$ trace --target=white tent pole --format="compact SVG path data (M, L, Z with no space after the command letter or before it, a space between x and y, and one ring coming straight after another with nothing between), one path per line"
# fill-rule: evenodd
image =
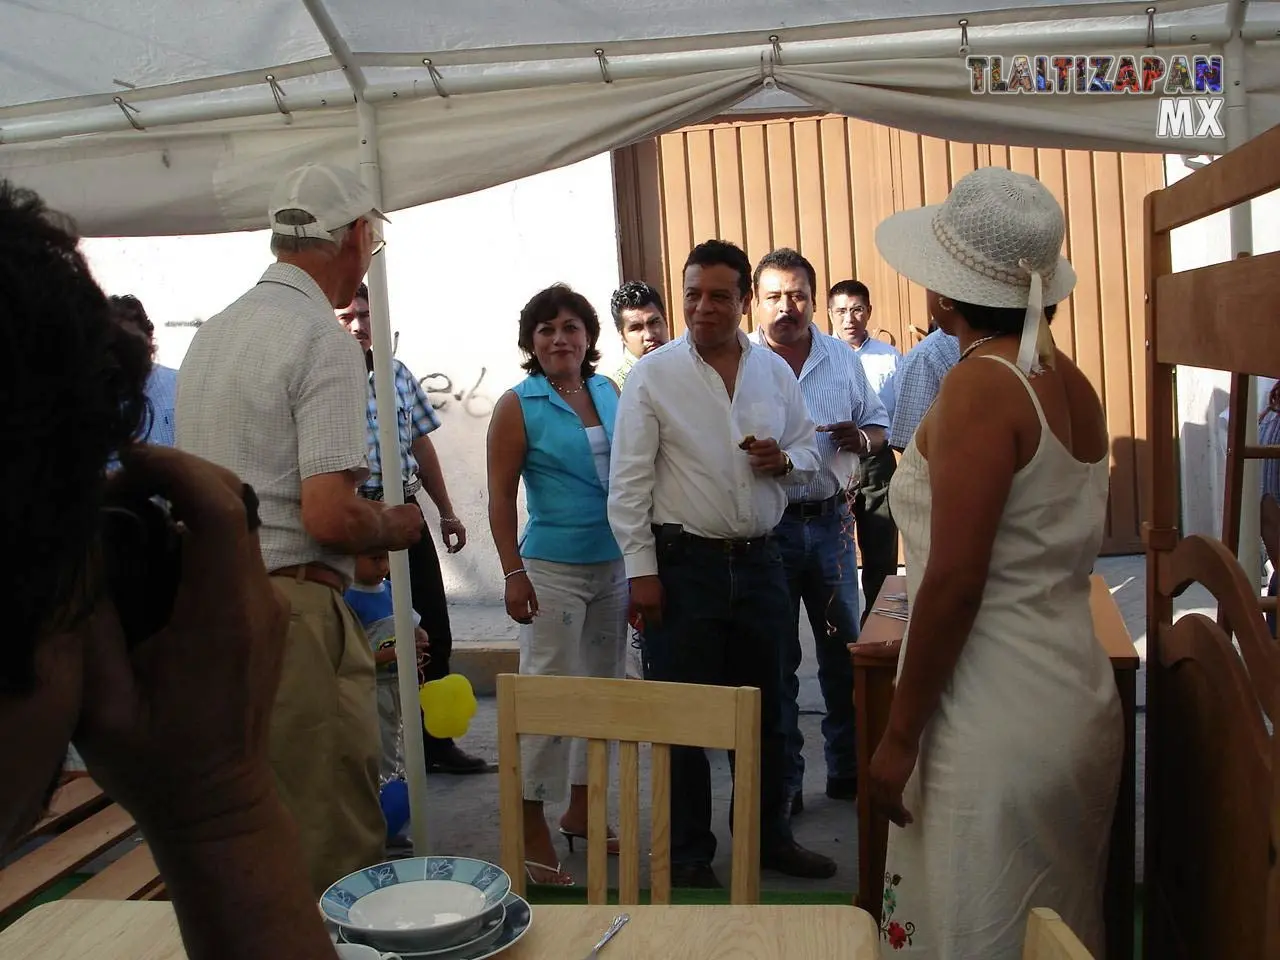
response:
M1228 150L1234 150L1250 139L1245 58L1246 45L1240 30L1248 9L1248 0L1230 0L1228 7L1228 25L1231 33L1223 49L1224 125ZM1260 543L1260 467L1258 459L1244 460L1238 556L1239 562L1255 590L1260 587L1262 565ZM1230 246L1232 258L1251 252L1253 247L1252 202L1246 202L1229 209ZM1245 445L1257 445L1258 380L1250 376L1246 400Z
M1110 50L1146 51L1147 27L1143 17L1095 25L1072 24L1068 35L1062 23L969 28L970 54L1058 49L1065 53ZM931 31L783 44L783 63L787 66L811 66L880 60L959 57L959 31ZM593 57L562 61L487 65L487 69L436 64L443 88L450 96L603 81L598 60ZM180 124L273 115L279 108L266 85L256 91L237 86L238 98L198 102L177 98L164 100L164 87L134 92L129 101L139 107L135 119L149 131ZM727 70L760 68L762 54L769 55L773 47L763 43L743 47L634 56L607 57L609 75L613 80L650 79ZM69 136L123 131L139 137L116 104L0 120L0 144L47 141ZM361 66L397 66L410 75L402 82L362 87L358 97L372 104L440 96L421 58L368 54L355 58L340 37L347 81L363 76ZM1183 25L1155 27L1157 50L1227 42L1230 33L1226 25ZM334 87L290 91L285 83L288 107L294 113L351 107L350 90ZM1273 24L1252 26L1246 37L1274 38ZM314 0L304 0L310 10L316 6Z
M408 556L404 550L390 553L396 653L404 735L406 771L411 813L411 833L416 856L427 855L427 786L423 731L419 711L418 676ZM368 279L372 328L374 380L378 426L378 443L385 501L390 507L405 503L401 476L398 404L392 358L386 259L385 254L373 258ZM344 71L356 99L361 177L372 191L377 205L382 207L382 185L379 159L376 108L364 99L365 81L361 68L352 62L350 51L321 0L304 0L306 7Z

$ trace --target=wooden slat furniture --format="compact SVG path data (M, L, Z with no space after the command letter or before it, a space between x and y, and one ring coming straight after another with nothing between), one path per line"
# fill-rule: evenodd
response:
M1057 913L1046 908L1033 908L1029 914L1022 960L1095 960L1092 956Z
M1107 960L1129 960L1133 953L1133 916L1135 897L1136 737L1136 678L1140 660L1115 601L1101 576L1091 577L1091 604L1096 638L1112 661L1125 722L1124 755L1119 796L1112 828L1105 906L1108 935ZM850 646L854 672L859 782L869 783L869 763L888 723L899 651L907 623L875 612L876 600L858 641ZM859 832L859 904L879 918L889 822L872 809L868 790L860 790L858 800ZM906 594L905 577L887 577L881 591L881 597Z
M1248 960L1280 957L1280 747L1265 722L1280 723L1280 652L1264 624L1258 590L1235 560L1243 459L1270 456L1272 451L1243 445L1246 376L1280 377L1280 326L1275 320L1280 298L1280 253L1244 257L1193 270L1172 272L1171 231L1280 188L1280 127L1274 127L1178 182L1146 197L1146 314L1149 465L1145 471L1148 639L1144 872L1144 956L1150 960L1194 960L1209 956ZM1174 383L1178 364L1233 373L1226 544L1201 537L1181 538L1177 467L1180 427L1174 405ZM1219 604L1219 622L1193 614L1174 621L1173 599L1193 582L1205 586Z
M497 679L501 839L502 863L518 893L525 890L520 735L539 735L588 739L588 899L591 904L607 903L607 800L609 784L608 743L620 743L619 901L636 904L640 894L639 743L651 743L651 815L650 899L657 904L670 903L670 746L685 746L736 751L731 899L737 905L759 900L759 821L760 691L756 689L574 677L500 675Z
M533 923L525 936L502 954L504 960L576 960L587 955L616 915L624 910L632 919L602 952L605 960L655 960L659 958L732 958L738 960L873 960L879 959L879 934L874 920L865 912L853 906L771 906L751 905L685 906L651 905L620 907L616 906L533 906ZM72 902L64 900L37 908L0 935L0 955L7 960L42 960L89 957L95 960L186 960L173 911L169 904L143 903Z
M68 877L119 843L135 835L138 828L128 813L108 799L91 779L80 777L64 783L51 800L48 813L26 835L26 841L52 837L19 856L0 870L0 916L26 903ZM70 893L68 897L121 900L163 896L163 890L158 871L146 846L140 843L138 847L105 867Z
M55 833L72 825L108 805L109 801L100 788L92 779L81 777L68 781L58 788L51 800L45 815L27 834L27 839L33 839Z

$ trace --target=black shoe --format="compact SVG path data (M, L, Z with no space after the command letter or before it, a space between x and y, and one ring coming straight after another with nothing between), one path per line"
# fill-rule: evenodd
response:
M700 863L671 864L671 885L675 888L723 889L723 886L709 864Z
M799 791L792 795L789 805L789 814L792 818L803 813L804 809L804 801L802 792Z
M476 774L490 772L496 768L483 759L467 754L450 741L447 745L430 751L425 759L428 773L439 773L459 775Z
M835 861L825 856L806 849L793 842L761 854L761 867L794 877L810 879L827 879L836 875L837 869Z
M857 796L858 785L856 777L829 777L827 781L826 794L829 798L837 800L855 800Z

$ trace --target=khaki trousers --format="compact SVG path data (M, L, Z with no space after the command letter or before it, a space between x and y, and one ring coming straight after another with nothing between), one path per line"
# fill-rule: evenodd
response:
M386 829L379 798L380 739L375 690L375 662L363 630L339 593L321 584L283 576L273 578L292 606L282 677L273 712L270 733L271 759L279 794L298 826L314 892L318 898L330 884L353 872L384 860Z

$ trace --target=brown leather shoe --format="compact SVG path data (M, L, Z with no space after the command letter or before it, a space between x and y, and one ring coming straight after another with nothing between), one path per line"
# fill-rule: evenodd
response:
M761 858L761 867L779 872L789 876L810 879L826 879L834 876L838 870L835 861L825 856L802 847L796 843L792 842L762 853Z

